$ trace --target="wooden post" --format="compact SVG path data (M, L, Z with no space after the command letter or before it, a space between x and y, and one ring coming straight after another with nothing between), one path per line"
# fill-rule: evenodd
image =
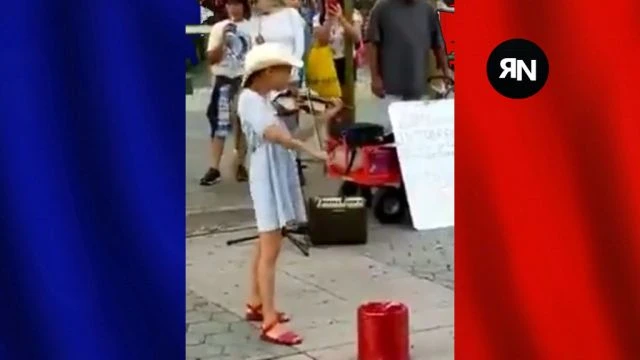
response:
M350 123L355 122L355 72L358 70L354 68L354 43L350 38L345 36L344 46L345 62L345 83L343 89L343 100L345 104L350 110L346 112L347 118L346 120ZM354 0L344 0L344 6L343 13L348 22L353 23Z

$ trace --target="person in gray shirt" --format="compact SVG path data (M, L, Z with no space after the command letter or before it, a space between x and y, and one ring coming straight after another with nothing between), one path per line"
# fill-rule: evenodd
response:
M426 0L377 0L370 13L366 37L368 58L371 75L371 89L374 95L380 99L384 109L380 109L386 115L388 106L392 101L405 100L417 100L425 97L428 92L427 78L429 74L430 51L434 52L437 66L446 75L452 77L452 71L448 68L444 43L440 28L438 15L432 5Z

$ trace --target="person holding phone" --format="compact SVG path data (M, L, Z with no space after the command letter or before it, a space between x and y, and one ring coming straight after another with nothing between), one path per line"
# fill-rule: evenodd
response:
M277 43L281 45L297 58L302 61L305 49L304 30L305 22L296 8L289 6L287 0L257 0L255 7L255 15L252 19L253 33L253 39L255 44L271 43ZM300 80L299 72L294 68L290 78L290 83L297 85Z
M275 268L283 241L282 228L294 222L306 222L306 212L295 161L295 152L305 152L318 159L327 161L327 154L306 144L304 137L309 135L290 131L283 119L278 117L273 102L274 94L285 90L289 87L292 70L303 65L302 60L295 56L286 48L276 43L266 43L256 46L248 53L245 65L245 73L238 102L238 110L251 155L249 178L249 184L259 235L251 265L251 278L249 298L247 302L246 320L262 322L261 339L268 342L288 346L300 344L303 340L299 335L287 329L283 323L290 321L288 316L277 311L275 305ZM327 111L318 121L328 121L341 109L341 101L335 100L333 108Z
M355 8L353 11L353 17L351 22L343 15L343 8L344 0L328 0L322 3L323 7L318 15L317 13L314 18L314 38L322 45L328 44L332 50L334 63L339 82L344 88L346 75L346 67L344 49L345 38L349 38L355 44L361 43L361 31L363 20L361 15Z

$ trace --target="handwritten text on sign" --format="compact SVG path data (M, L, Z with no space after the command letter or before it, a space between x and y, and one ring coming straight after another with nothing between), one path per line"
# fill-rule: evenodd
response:
M395 136L397 151L414 226L417 230L422 230L453 226L454 222L454 100L397 102L390 105L389 110L392 128Z

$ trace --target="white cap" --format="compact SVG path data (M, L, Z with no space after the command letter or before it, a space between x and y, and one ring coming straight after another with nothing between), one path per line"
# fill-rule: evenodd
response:
M286 65L296 68L301 68L303 64L302 60L295 57L289 50L277 43L264 43L255 46L246 54L244 68L244 75L242 83L243 87L249 76L256 72L273 66Z

